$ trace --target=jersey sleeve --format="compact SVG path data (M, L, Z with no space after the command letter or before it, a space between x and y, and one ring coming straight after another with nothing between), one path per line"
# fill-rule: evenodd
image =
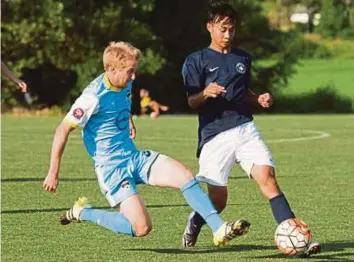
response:
M251 88L252 74L252 59L251 57L247 58L249 59L249 63L247 75L247 87L245 88L249 89Z
M87 123L92 115L96 113L98 110L98 99L95 95L83 93L75 102L72 106L70 110L64 119L64 121L70 122L69 123L73 126L79 128L84 128Z
M182 68L182 74L184 85L185 92L186 92L188 96L191 95L201 92L204 88L204 86L202 82L203 77L202 76L201 69L200 69L196 60L194 57L188 57L185 61Z

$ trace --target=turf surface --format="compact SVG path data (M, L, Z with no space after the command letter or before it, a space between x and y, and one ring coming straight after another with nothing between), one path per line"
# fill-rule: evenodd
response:
M114 234L93 224L85 223L61 226L58 221L59 215L69 208L78 196L86 195L95 206L104 208L108 206L96 183L90 160L82 144L79 131L72 133L62 162L61 179L58 191L54 196L41 190L41 185L47 171L52 137L55 126L61 121L58 117L24 117L2 116L2 163L1 194L2 198L1 231L2 261L288 261L274 247L273 235L276 227L267 201L263 199L256 186L238 166L233 169L229 182L230 193L228 205L222 216L226 219L246 218L252 223L249 235L233 241L227 248L213 248L211 234L208 228L203 228L197 248L188 250L181 248L181 234L184 229L186 218L190 210L178 190L139 186L139 190L145 201L152 217L154 228L150 235L140 239ZM312 228L314 239L323 243L323 253L303 261L354 261L354 117L350 115L286 115L274 116L257 116L255 120L274 156L279 182L297 216L307 222ZM196 172L198 167L195 155L197 125L195 116L163 117L155 121L145 118L135 120L138 130L136 142L139 148L152 149L163 152L181 161Z

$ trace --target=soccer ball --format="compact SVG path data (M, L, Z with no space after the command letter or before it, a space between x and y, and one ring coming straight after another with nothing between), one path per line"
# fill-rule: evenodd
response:
M312 234L308 225L307 225L302 221L296 218L292 218L286 220L279 224L276 230L275 235L275 243L278 249L283 253L287 255L296 256L303 255L306 250L311 242Z

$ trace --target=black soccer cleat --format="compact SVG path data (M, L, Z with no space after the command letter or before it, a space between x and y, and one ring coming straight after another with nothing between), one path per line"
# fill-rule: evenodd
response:
M314 242L310 244L308 248L303 255L300 256L303 257L308 257L314 254L320 253L321 251L321 247L320 243L316 242Z

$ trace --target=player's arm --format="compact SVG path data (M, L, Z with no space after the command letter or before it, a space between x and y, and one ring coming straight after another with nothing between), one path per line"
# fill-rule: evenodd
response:
M270 93L264 93L260 95L255 94L252 90L248 89L247 91L246 98L247 103L253 105L258 105L264 108L269 108L273 103L273 99Z
M129 121L130 133L130 137L131 139L135 139L136 135L136 130L134 122L132 116L130 115Z
M210 83L204 90L196 94L188 96L188 102L189 106L193 109L197 109L198 108L205 103L208 99L209 98L215 98L221 95L226 92L225 88L221 86L216 83Z
M1 62L1 69L2 73L3 73L10 79L15 83L18 85L22 92L27 92L27 84L23 81L15 77L15 76L3 62Z
M248 70L247 74L248 79L247 84L248 87L246 92L246 97L245 97L247 104L252 105L260 106L264 108L269 108L273 103L273 99L270 93L264 93L260 95L259 95L255 93L249 88L251 81L251 73L252 61L250 57L250 64L249 66L250 70Z
M66 116L63 121L56 129L52 145L50 163L50 167L46 178L43 184L43 190L50 192L55 192L57 189L59 181L59 174L60 164L67 140L70 133L76 128L83 129L87 123L92 115L96 113L98 109L98 100L96 96L92 94L88 94L84 93L77 99Z
M215 98L226 92L225 88L221 86L216 83L211 83L205 88L203 78L204 80L203 71L200 67L200 63L197 57L190 56L186 60L182 68L182 73L184 84L185 90L187 94L188 98L188 103L191 108L196 109L203 105L209 98Z
M64 121L56 128L52 144L50 160L50 165L48 173L46 178L43 184L43 190L50 192L55 192L57 188L59 181L59 172L61 159L63 154L68 137L71 131L75 129L69 122Z

